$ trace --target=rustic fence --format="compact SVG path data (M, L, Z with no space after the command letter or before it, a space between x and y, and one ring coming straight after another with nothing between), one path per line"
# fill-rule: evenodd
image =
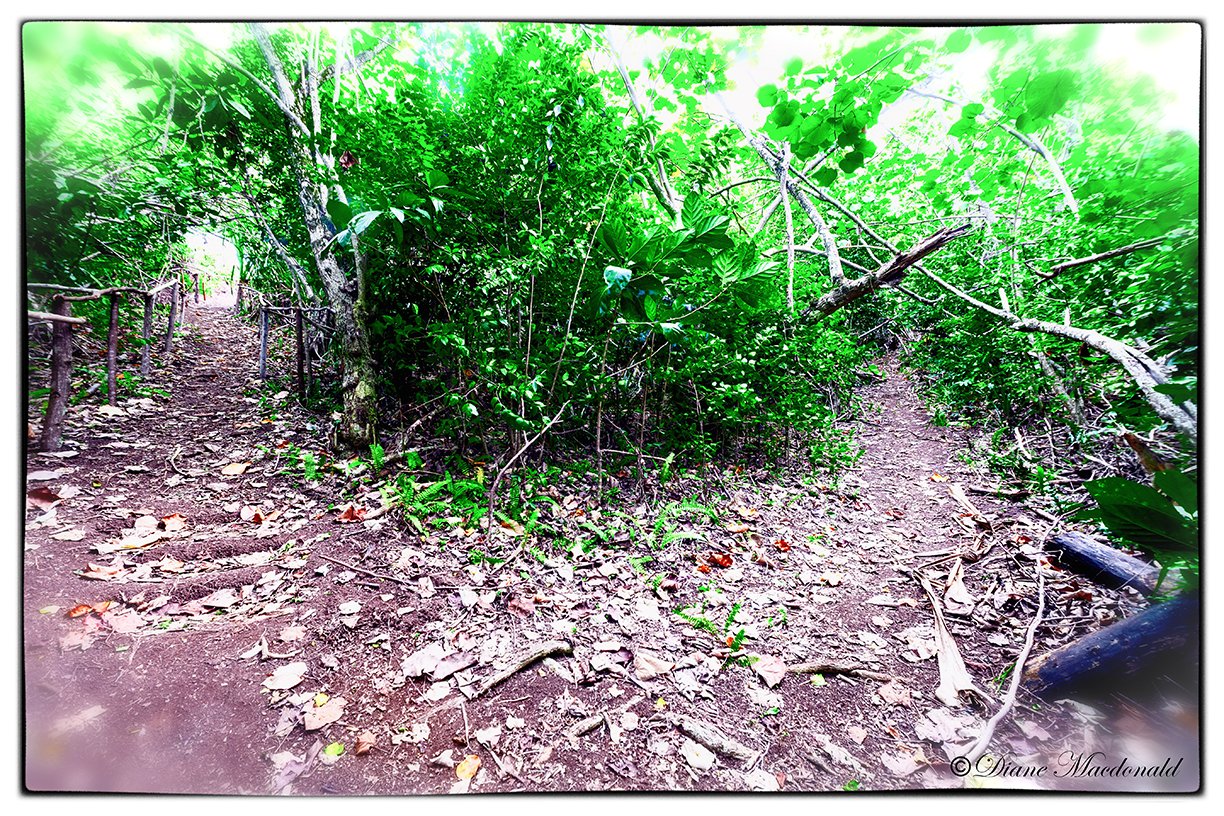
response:
M334 327L331 323L332 311L329 307L309 307L298 305L273 305L268 295L244 284L239 283L237 291L235 309L241 315L245 306L253 311L257 308L260 334L258 364L260 382L266 382L268 375L268 349L272 318L278 318L292 323L294 333L296 374L295 380L299 398L305 400L314 376L312 358L307 346L309 328L314 327L325 339L334 334Z
M50 292L50 312L27 310L28 321L52 323L50 390L39 446L43 451L55 451L61 448L64 421L71 394L71 378L73 366L73 332L78 327L87 326L88 320L72 315L72 303L107 299L109 306L106 355L107 398L110 405L116 405L118 378L119 326L120 305L129 296L139 296L143 305L143 344L140 366L140 374L147 377L151 370L151 353L155 340L153 321L155 300L169 289L169 312L164 333L164 352L168 355L172 350L175 330L188 293L194 288L197 302L201 296L200 275L193 273L187 286L177 277L159 282L148 288L124 286L100 289L49 284L27 284L27 291Z

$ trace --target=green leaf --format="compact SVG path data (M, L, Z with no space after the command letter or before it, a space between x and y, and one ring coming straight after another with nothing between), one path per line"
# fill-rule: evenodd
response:
M762 107L773 107L777 104L778 98L778 90L776 86L772 84L767 84L758 88L757 95L757 99Z
M427 185L431 191L449 186L450 179L443 171L435 169L429 169L426 174Z
M138 77L128 82L125 86L125 88L131 89L156 86L160 84L152 79Z
M323 749L323 753L329 756L335 756L337 757L343 755L345 751L345 746L339 742L334 742L329 744Z
M845 173L849 174L854 172L863 166L865 158L862 153L856 150L850 152L839 161L838 165Z
M366 211L356 215L350 223L349 228L354 234L359 235L363 233L378 216L382 214L382 211Z
M1075 75L1072 71L1064 69L1050 72L1040 75L1032 80L1025 89L1025 102L1029 115L1037 119L1049 119L1063 109L1067 103L1076 94L1077 84Z
M985 110L984 105L977 103L969 103L962 108L961 115L963 119L972 119L982 114Z
M1156 487L1188 513L1194 515L1198 513L1198 490L1196 482L1189 477L1177 470L1158 471L1153 477Z
M945 49L950 53L961 53L971 44L972 38L968 31L962 29L958 29L949 36L945 43Z
M1110 477L1085 483L1084 487L1097 502L1098 509L1085 515L1097 518L1115 535L1149 552L1196 552L1198 545L1197 525L1181 516L1173 507L1168 498L1154 488L1118 477Z
M327 212L333 224L337 230L342 230L347 228L352 218L352 212L350 207L345 203L337 199L331 199L327 204Z
M825 166L816 171L815 175L815 179L818 185L824 187L832 185L839 175L835 168L829 166Z
M1196 387L1188 383L1167 383L1156 386L1153 390L1168 396L1176 402L1181 403L1189 402L1193 403L1197 403L1197 391Z
M797 56L787 61L784 68L784 73L789 76L791 76L799 74L803 66L803 60Z

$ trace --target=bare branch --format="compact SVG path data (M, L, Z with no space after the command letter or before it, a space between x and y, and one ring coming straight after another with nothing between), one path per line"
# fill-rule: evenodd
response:
M1048 274L1037 273L1039 277L1049 280L1066 270L1127 254L1140 250L1153 247L1158 245L1167 238L1163 236L1158 238L1148 239L1093 255L1060 263L1051 267Z

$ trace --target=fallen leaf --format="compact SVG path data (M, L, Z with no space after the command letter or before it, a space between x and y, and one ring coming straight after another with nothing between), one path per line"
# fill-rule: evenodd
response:
M520 595L516 595L507 602L506 609L523 618L529 617L535 613L535 604L533 598L529 596Z
M83 540L86 536L86 531L81 528L70 528L51 535L52 539L63 541L78 541Z
M748 532L751 528L749 524L737 522L730 522L725 525L727 530L732 533L743 533Z
M220 472L222 475L231 476L243 475L250 465L250 462L233 462L223 467Z
M753 662L752 667L762 678L770 688L776 687L786 675L786 666L784 662L775 656L765 655Z
M56 492L44 486L39 486L27 492L27 500L32 506L45 511L59 504L62 499Z
M433 642L413 653L402 661L401 669L407 677L419 677L434 670L446 653L445 647L441 643Z
M690 766L698 770L707 770L712 767L716 760L715 755L708 749L691 739L686 739L681 748L680 753Z
M477 661L477 657L474 653L464 652L456 652L441 659L433 670L430 679L435 682L442 681L459 671L474 665Z
M306 731L316 730L335 722L342 717L347 702L344 698L334 697L322 706L308 705L304 713L304 727Z
M178 513L174 513L162 518L163 528L168 532L173 532L181 530L186 526L186 517Z
M855 742L860 745L862 745L868 735L868 732L860 726L852 725L847 727L846 732L849 737Z
M935 482L947 482L947 477L937 472L933 472L930 477L930 481Z
M477 755L472 754L465 757L455 768L455 773L458 779L463 780L469 780L477 773L481 766L481 758Z
M791 546L785 539L779 539L775 542L775 546L782 552L786 552L791 550Z
M79 617L90 613L94 608L88 604L78 604L73 607L67 612L67 616L71 618Z
M732 556L728 553L714 552L709 555L708 558L711 562L720 567L725 568L730 567L733 562Z
M281 666L271 675L264 680L262 684L265 688L276 690L286 690L295 686L301 682L307 669L307 663L299 661Z
M349 523L363 520L366 514L366 509L358 506L350 502L342 507L337 517L338 522Z
M358 735L353 752L357 755L366 755L376 745L376 737L371 731L367 730Z
M312 702L315 707L320 707L325 705L330 699L330 695L319 691L312 699Z
M284 627L278 635L278 639L283 642L292 642L300 640L305 636L305 630L300 626L294 625Z
M80 730L103 714L107 710L99 705L94 705L74 715L62 718L54 722L50 730L52 736L57 737Z
M912 701L911 698L911 691L897 681L892 681L879 687L877 692L882 699L887 703L897 705L910 706Z
M711 567L707 564L702 563L697 566L698 571L702 573L711 573Z
M199 600L199 602L202 606L214 608L227 608L238 602L239 598L232 588L223 588Z
M337 757L342 755L346 749L342 742L334 742L327 745L323 750L324 755Z
M338 610L341 615L351 615L358 614L361 610L362 607L360 601L349 601L339 605Z
M51 481L60 477L61 471L40 470L27 473L27 481Z
M646 650L638 650L634 656L634 667L635 673L639 680L649 680L666 673L673 668L673 663L669 662Z

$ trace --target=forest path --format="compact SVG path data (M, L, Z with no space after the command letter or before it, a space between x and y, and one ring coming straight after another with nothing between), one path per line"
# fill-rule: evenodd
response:
M627 502L598 508L591 478L564 473L540 488L549 522L564 534L551 543L513 524L486 532L462 526L459 488L412 500L419 527L363 487L345 504L346 478L332 471L313 481L297 452L324 455L319 419L254 380L256 329L221 310L191 306L180 345L147 386L168 392L121 402L120 411L79 405L69 413L65 456L29 452L24 594L27 784L33 789L307 794L609 789L818 790L958 786L946 763L980 728L989 711L940 704L930 604L908 568L960 551L986 556L966 565L960 613L947 618L973 678L984 691L1016 656L1035 603L1031 553L1043 526L1018 508L975 496L976 518L948 490L979 478L958 460L953 432L931 426L909 381L889 362L883 380L863 388L862 397L877 408L859 424L864 456L838 489L749 472L724 496L709 482L680 482L694 497L651 508ZM1055 756L1086 729L1055 706L1023 710L995 739L1013 754ZM826 663L822 674L784 672L785 665ZM952 563L931 568L940 596ZM1094 623L1072 619L1061 630L1066 639ZM274 340L273 373L287 371L284 352ZM527 543L508 565L487 559ZM486 682L504 672L509 678L482 694ZM1049 591L1077 592L1072 578Z

